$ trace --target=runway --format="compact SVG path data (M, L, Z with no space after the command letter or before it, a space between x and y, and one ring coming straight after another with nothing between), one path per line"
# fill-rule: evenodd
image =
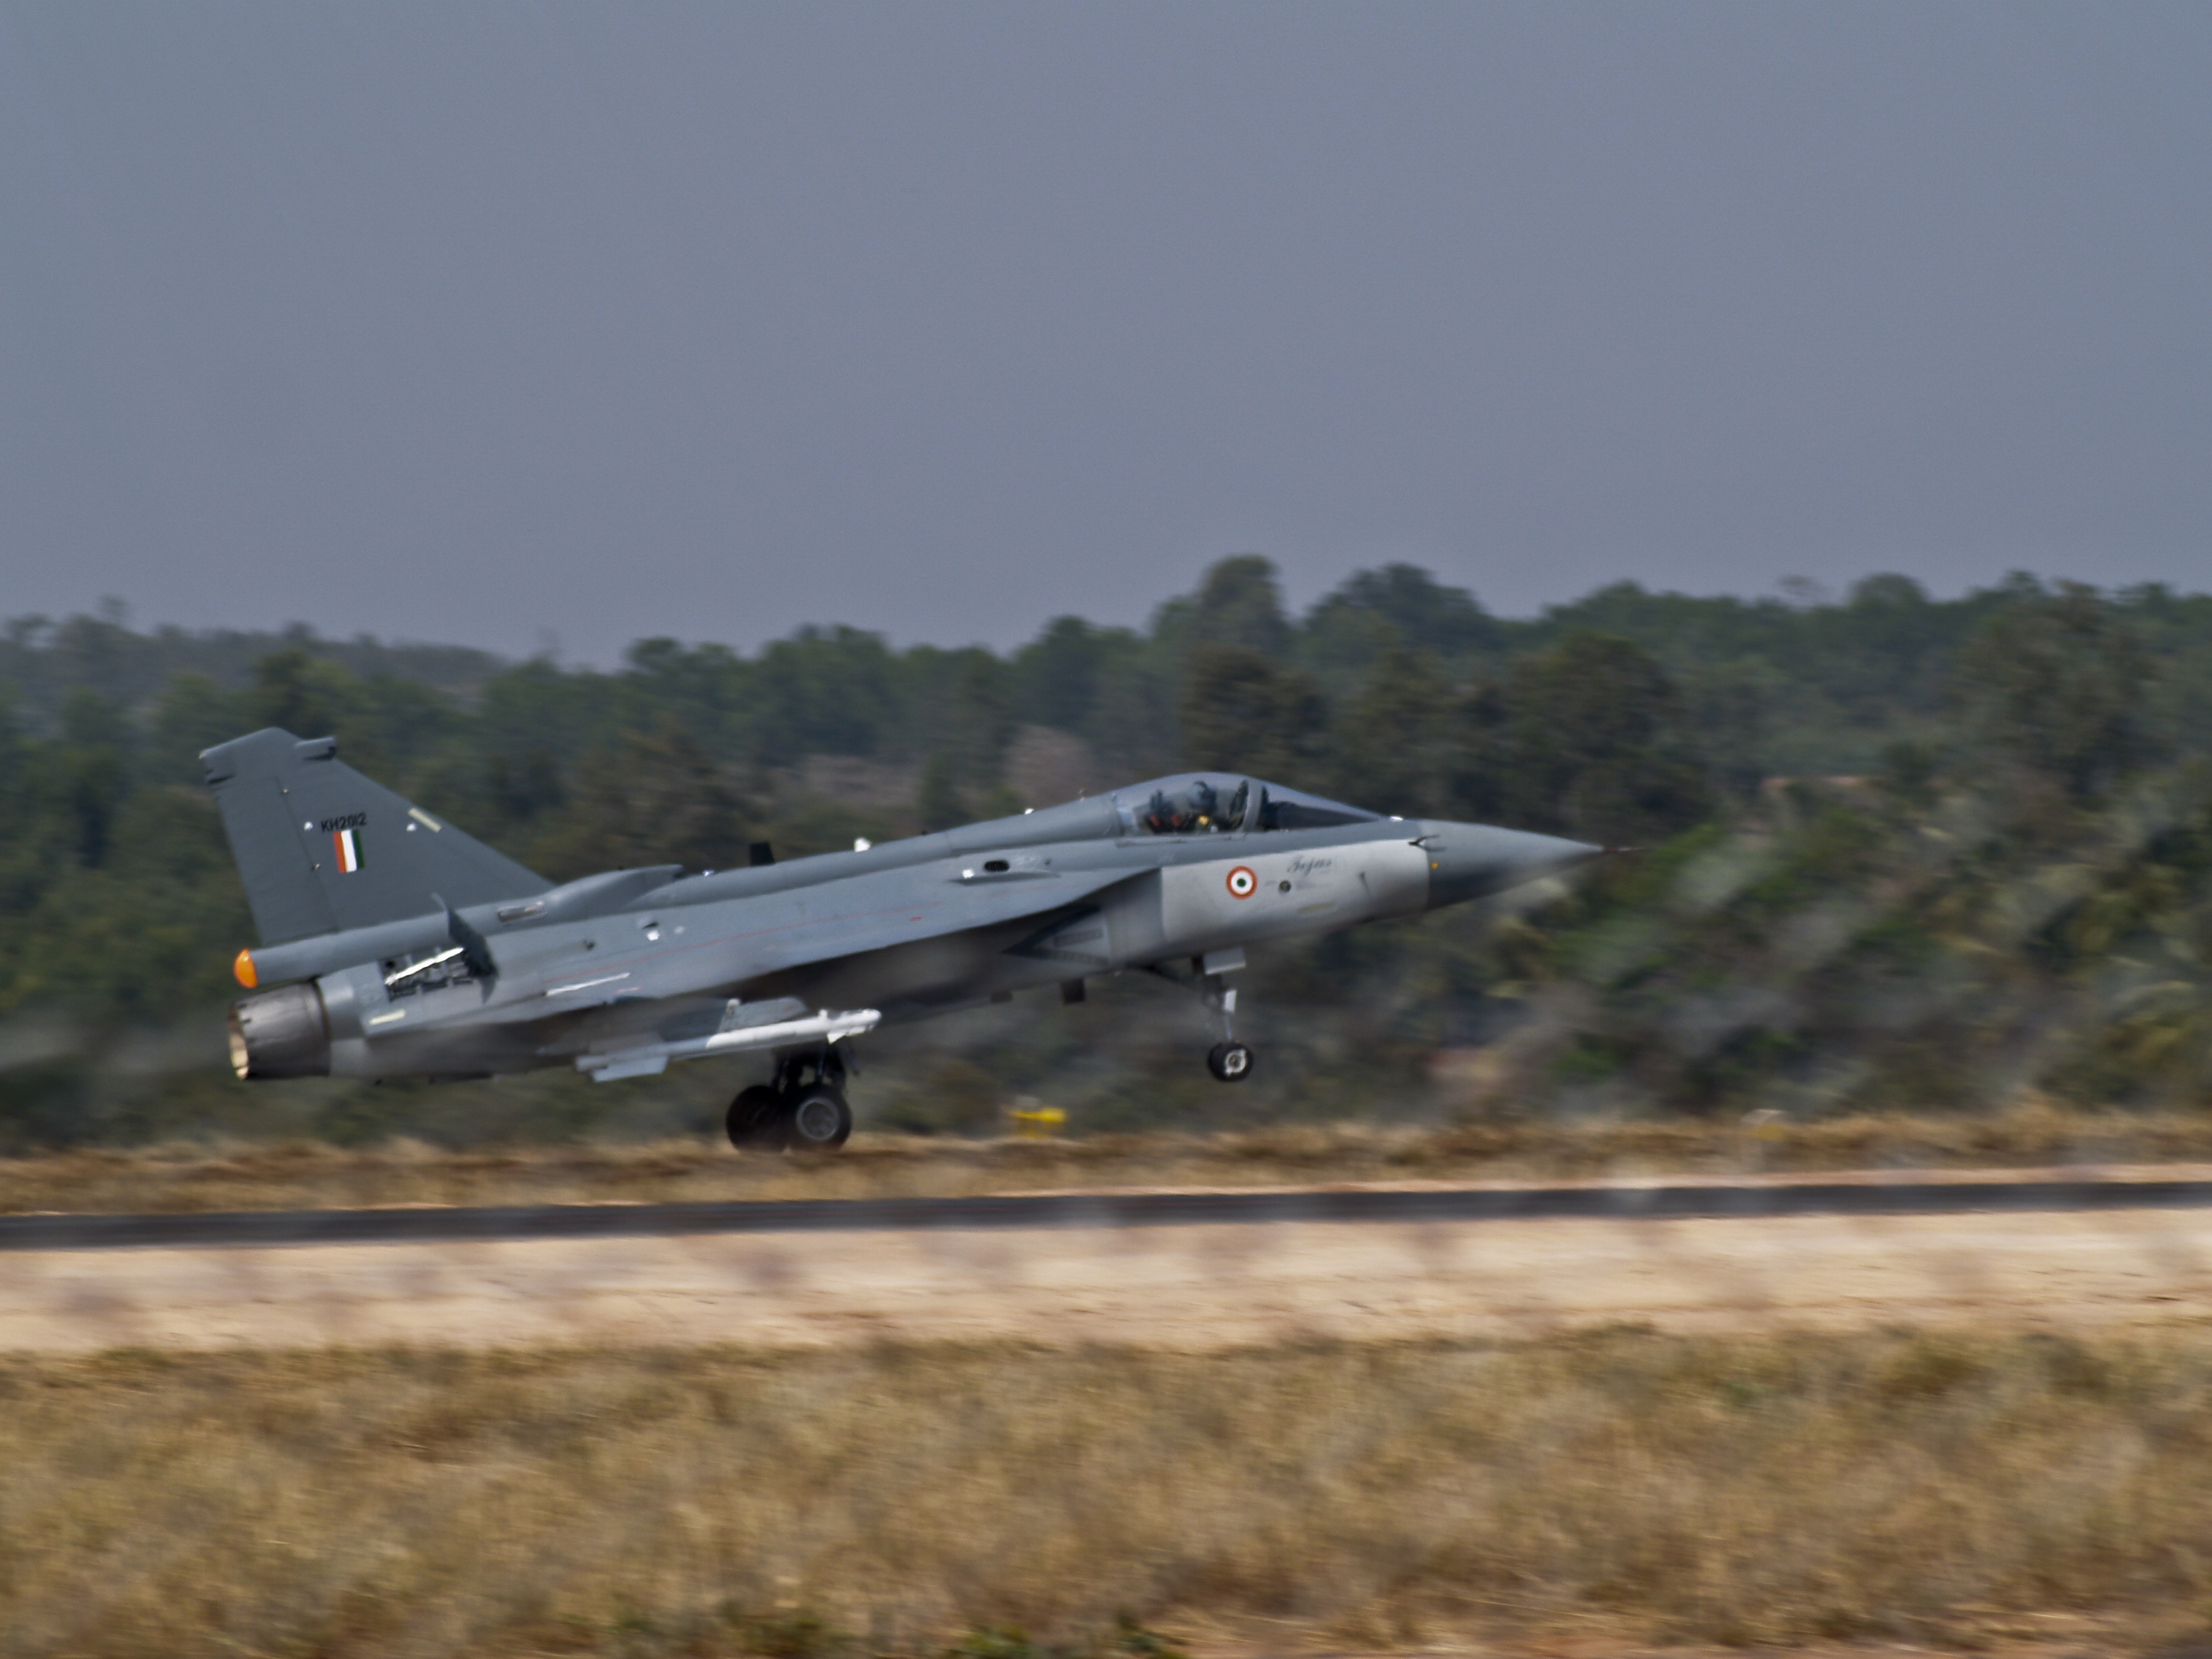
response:
M1156 1227L1278 1224L1392 1224L1579 1219L1687 1220L1801 1217L1944 1216L2118 1210L2186 1210L2212 1206L2212 1180L2011 1178L1992 1171L1968 1179L1875 1178L1681 1183L1583 1183L1559 1186L1413 1187L1204 1192L1063 1193L995 1196L633 1205L428 1207L155 1214L22 1214L0 1217L0 1251L65 1251L137 1248L221 1248L645 1237L790 1232Z
M1132 1346L1196 1352L1295 1340L1501 1340L1626 1322L1689 1333L1953 1324L2057 1331L2212 1320L2212 1180L2006 1179L1983 1177L1218 1193L1066 1194L975 1199L307 1212L258 1215L0 1218L0 1351L81 1352L120 1348L683 1346L823 1347L888 1341Z

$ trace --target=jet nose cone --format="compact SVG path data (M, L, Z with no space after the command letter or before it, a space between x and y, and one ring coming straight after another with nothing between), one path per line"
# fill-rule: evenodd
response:
M1422 840L1431 863L1429 908L1489 895L1577 866L1604 854L1605 848L1568 839L1485 825L1446 822L1425 823Z

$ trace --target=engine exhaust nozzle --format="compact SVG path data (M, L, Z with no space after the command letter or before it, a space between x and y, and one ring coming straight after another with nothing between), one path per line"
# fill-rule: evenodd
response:
M331 1053L327 1014L319 987L311 982L289 986L241 1000L231 1007L228 1020L230 1059L236 1075L242 1080L330 1075Z

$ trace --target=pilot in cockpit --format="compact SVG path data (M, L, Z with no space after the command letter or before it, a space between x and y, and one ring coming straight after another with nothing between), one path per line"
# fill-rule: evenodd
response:
M1249 785L1241 781L1224 808L1218 790L1208 780L1193 779L1171 793L1164 786L1153 788L1138 821L1146 832L1157 835L1183 835L1232 831L1243 824Z
M1230 778L1235 786L1224 800L1218 787L1205 778L1187 775L1134 786L1115 798L1121 820L1130 833L1177 836L1316 830L1378 821L1378 815L1370 811L1250 779Z

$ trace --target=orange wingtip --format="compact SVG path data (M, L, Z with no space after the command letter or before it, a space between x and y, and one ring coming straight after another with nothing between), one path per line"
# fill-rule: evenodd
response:
M240 949L233 963L234 977L242 987L250 989L258 988L258 972L249 949Z

